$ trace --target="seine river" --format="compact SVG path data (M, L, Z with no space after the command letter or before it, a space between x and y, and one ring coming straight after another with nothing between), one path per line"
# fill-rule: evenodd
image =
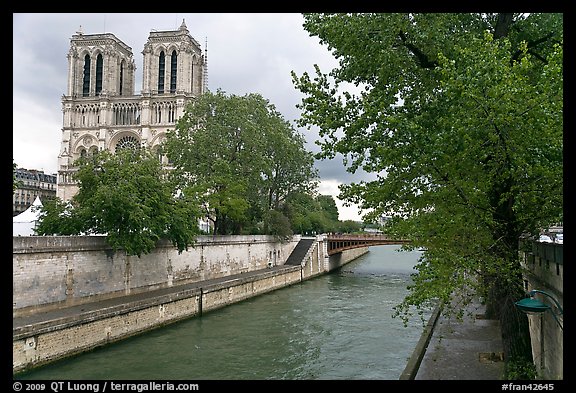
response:
M371 246L368 253L334 272L250 299L116 343L15 376L15 379L63 380L120 380L336 380L398 380L423 331L422 322L416 316L406 328L400 318L393 318L393 309L406 295L411 273L420 255L418 251L398 252L399 246Z

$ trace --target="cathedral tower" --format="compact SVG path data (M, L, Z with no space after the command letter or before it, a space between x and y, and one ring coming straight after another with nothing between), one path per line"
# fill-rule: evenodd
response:
M184 113L185 106L205 89L204 79L206 63L200 45L190 34L184 21L176 31L151 31L144 48L142 91L139 96L134 93L136 67L133 58L132 49L111 33L86 35L81 30L71 37L68 58L68 93L62 97L63 123L61 148L58 158L58 177L57 196L64 201L71 199L78 189L73 179L75 159L104 149L113 152L120 148L146 147L152 150L157 149L170 129L174 128L177 121Z

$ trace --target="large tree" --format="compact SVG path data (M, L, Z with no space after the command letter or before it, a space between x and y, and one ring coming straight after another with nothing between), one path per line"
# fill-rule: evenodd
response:
M208 217L214 221L214 234L237 234L247 232L286 234L284 221L278 214L289 195L300 192L310 192L315 190L317 175L312 154L305 149L303 136L296 132L292 125L286 121L270 102L258 94L248 94L243 96L229 95L219 89L216 93L206 92L187 107L184 115L179 121L175 130L169 133L164 144L164 149L173 168L173 176L180 181L180 186L184 193L190 192L200 195Z
M124 148L113 154L107 151L102 151L92 155L80 158L77 162L78 170L75 175L79 188L78 193L68 202L55 199L44 203L36 231L40 235L66 235L99 234L105 235L108 243L115 249L123 249L127 254L140 256L153 250L160 239L170 240L181 251L194 244L195 237L199 232L199 205L193 195L184 196L168 179L165 170L156 156L145 150L134 150Z
M395 235L412 240L412 247L425 247L426 251L405 301L396 310L407 319L413 309L439 300L448 311L456 293L464 302L479 294L486 299L489 316L500 317L507 360L531 359L526 316L515 309L514 304L524 293L518 254L521 234L534 234L563 218L563 136L562 15L555 14L305 14L304 28L328 47L339 61L339 67L326 74L316 66L316 76L292 74L295 85L304 95L300 125L319 127L322 150L318 158L333 158L338 152L346 157L351 173L360 168L378 175L375 181L352 183L341 188L341 198L360 204L373 217L387 215L396 217L387 229Z

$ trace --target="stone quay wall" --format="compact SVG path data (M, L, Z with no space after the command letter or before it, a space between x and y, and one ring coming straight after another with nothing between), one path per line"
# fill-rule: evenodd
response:
M88 312L68 315L58 320L46 321L35 326L24 326L13 331L13 372L17 373L77 354L188 318L255 296L299 282L301 278L300 268L296 265L263 270L244 278L237 278L211 283L206 283L191 289L168 295L150 298L140 301L128 302L112 307L98 309Z
M539 378L550 380L563 380L563 316L553 301L547 296L540 294L536 294L535 298L550 306L550 310L543 313L528 315L531 339L533 359L537 369ZM526 292L533 290L539 290L544 291L554 297L563 309L563 244L532 242L524 242L525 247L521 248L520 255L522 266L524 270L523 275Z
M122 251L114 252L101 236L31 236L27 237L13 237L13 316L88 302L140 292L249 272L283 264L299 241L299 235L286 243L277 242L270 236L199 236L195 246L181 253L170 243L161 243L149 254L138 256L128 256Z

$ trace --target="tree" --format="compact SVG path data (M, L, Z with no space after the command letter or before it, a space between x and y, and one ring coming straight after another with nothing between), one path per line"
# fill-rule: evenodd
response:
M19 180L18 182L16 175L17 165L13 160L13 194L19 186Z
M293 232L290 227L290 223L287 217L279 211L275 210L270 210L265 218L265 225L267 229L267 233L273 236L280 241L285 241L289 240L293 236Z
M336 222L339 221L339 214L337 206L333 196L329 195L319 195L316 199L319 203L322 210L326 215L329 219Z
M362 229L362 225L358 222L351 220L343 220L345 221L341 221L338 228L338 232L345 233L354 233L358 232Z
M309 215L311 211L315 211L318 207L312 195L305 193L295 193L289 197L284 207L284 214L290 221L292 231L295 233L304 234L311 234L314 230L312 227Z
M244 96L228 95L219 89L216 93L205 93L187 107L184 115L179 121L175 130L169 133L164 144L164 149L174 169L173 174L184 193L190 192L199 195L206 210L206 216L213 220L215 234L238 234L246 231L265 233L285 233L281 228L283 222L271 210L279 212L290 194L301 192L309 192L315 188L317 175L313 165L314 161L312 154L304 149L304 138L277 112L274 106L258 94L248 94Z
M168 181L164 169L156 156L145 150L122 149L115 154L105 151L77 160L78 170L75 176L79 186L79 190L69 203L58 199L45 203L41 210L37 231L41 235L60 235L105 234L108 243L115 249L123 248L127 254L140 256L150 252L161 238L170 240L181 252L194 243L195 236L199 233L199 210L198 203L192 195L181 195L174 185Z
M342 226L338 218L338 210L333 196L329 195L317 195L305 193L296 193L291 195L284 207L284 213L290 221L293 232L304 234L315 234L331 232L342 232L344 227L349 228L348 226ZM359 224L355 227L359 228Z
M420 308L432 301L440 301L448 312L455 292L466 301L478 293L486 298L489 316L500 317L507 360L531 358L526 316L515 309L514 304L524 293L518 256L519 238L522 234L534 234L562 218L563 207L562 150L563 43L562 14L311 14L305 16L304 28L332 50L340 65L326 76L317 66L314 80L306 73L299 77L293 73L294 84L304 95L300 125L319 126L322 150L317 158L331 158L340 153L349 160L349 171L354 172L360 167L379 176L375 181L355 183L342 187L340 197L373 212L368 217L395 216L387 231L412 241L411 246L427 248L408 295L396 312L407 319L413 306Z

